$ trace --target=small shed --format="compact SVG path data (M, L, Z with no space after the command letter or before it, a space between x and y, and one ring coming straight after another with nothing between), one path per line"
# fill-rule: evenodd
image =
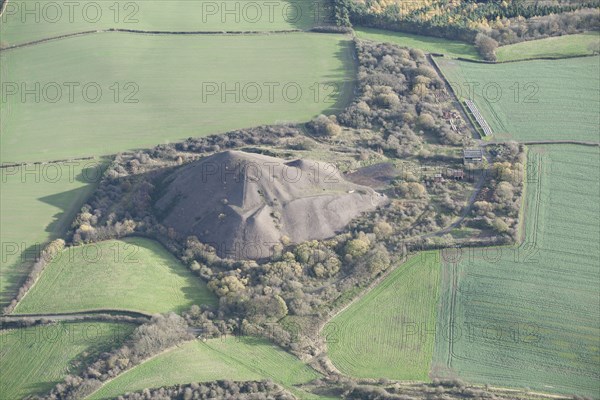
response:
M482 162L483 158L483 150L478 148L473 149L473 148L469 149L464 149L463 152L463 156L464 162L465 164L474 163L478 163Z
M463 180L465 176L464 171L461 169L449 169L448 171L447 169L446 175L448 178L458 180Z

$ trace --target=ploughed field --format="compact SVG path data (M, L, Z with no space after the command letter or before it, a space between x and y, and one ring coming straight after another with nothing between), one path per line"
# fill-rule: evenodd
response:
M525 214L526 239L520 248L465 249L461 262L444 265L437 336L446 340L436 340L433 373L438 376L457 376L468 382L526 388L541 391L597 397L600 360L600 317L598 313L598 288L600 284L600 206L597 200L600 187L598 176L600 161L597 148L572 145L532 146L529 150Z
M327 339L328 356L340 371L349 375L362 378L383 378L402 380L427 380L434 347L436 313L440 276L440 265L439 252L424 252L416 255L397 268L382 282L328 323L324 333Z

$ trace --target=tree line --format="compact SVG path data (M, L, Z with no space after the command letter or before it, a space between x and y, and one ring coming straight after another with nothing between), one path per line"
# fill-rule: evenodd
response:
M241 382L226 380L213 381L215 382L193 383L173 386L169 387L153 389L144 389L143 391L132 393L118 397L118 400L206 400L212 399L233 400L294 400L297 398L280 386L269 380L257 381L247 381Z
M525 5L519 1L496 2L446 2L442 1L426 2L409 10L400 3L387 4L372 0L361 2L354 0L332 0L333 4L335 25L343 27L362 26L459 40L475 44L481 55L486 60L495 61L495 47L523 41L583 32L600 29L600 14L598 10L599 2L582 2L550 5L540 3Z

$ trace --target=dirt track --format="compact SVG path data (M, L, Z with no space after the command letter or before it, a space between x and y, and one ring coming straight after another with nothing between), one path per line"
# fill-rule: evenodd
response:
M555 144L573 144L577 145L596 146L600 146L600 142L581 141L569 140L550 140L546 141L521 141L517 143L528 145L534 145ZM482 142L481 146L486 146L499 144L504 142Z

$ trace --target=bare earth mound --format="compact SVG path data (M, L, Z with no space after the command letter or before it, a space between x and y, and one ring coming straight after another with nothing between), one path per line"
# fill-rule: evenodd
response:
M156 204L165 225L184 235L196 235L202 242L210 244L216 248L220 256L256 259L270 256L272 247L286 235L294 244L313 239L323 239L333 236L362 212L369 211L386 202L386 197L369 188L345 181L334 166L326 163L306 160L287 161L262 155L235 151L229 151L213 155L180 168L166 179L165 191Z

